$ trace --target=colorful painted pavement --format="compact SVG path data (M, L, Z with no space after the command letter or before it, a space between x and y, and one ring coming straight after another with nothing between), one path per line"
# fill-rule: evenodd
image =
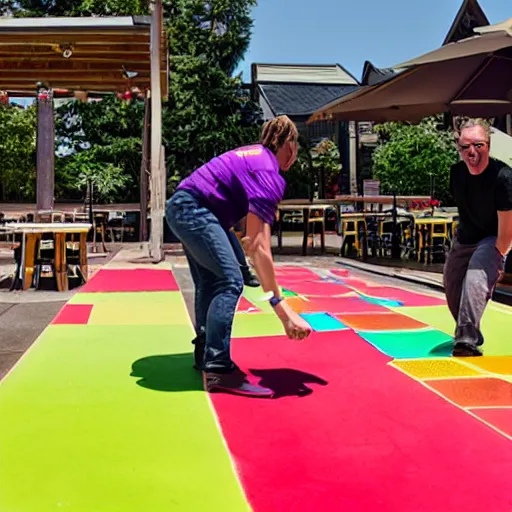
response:
M182 511L359 511L421 512L476 511L510 512L512 505L510 482L512 463L512 309L491 303L484 318L485 357L459 360L449 357L453 323L442 298L360 280L339 269L320 277L309 268L279 266L278 277L291 306L309 322L315 332L304 342L288 340L260 289L245 289L233 328L233 357L252 379L275 390L274 400L257 400L223 394L205 395L199 375L190 368L193 331L179 288L169 268L158 268L112 268L100 270L63 309L0 386L0 512L23 512L67 510L79 512Z

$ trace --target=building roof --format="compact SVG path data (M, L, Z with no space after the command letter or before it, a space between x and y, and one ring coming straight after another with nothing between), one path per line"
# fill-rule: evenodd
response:
M444 40L443 45L458 41L472 36L474 28L487 25L490 23L483 10L477 0L464 0Z
M362 77L361 81L361 85L365 86L368 85L368 86L375 85L393 76L400 71L399 69L389 68L378 68L371 63L368 59L364 64Z
M321 65L281 64L262 64L256 63L252 65L252 75L253 83L269 82L292 83L316 84L357 85L359 84L357 79L349 72L339 64Z
M358 80L339 64L323 65L279 64L252 64L252 81L255 88L265 99L274 115L309 116L324 104L351 92L359 87Z
M266 84L258 84L259 91L263 94L272 110L275 115L285 114L291 116L308 116L324 105L357 89L359 85L333 85L311 84L283 83L268 83Z
M130 87L137 87L143 90L150 87L150 69L151 17L139 16L130 17L38 18L0 18L0 89L16 94L23 93L27 95L36 94L36 82L44 82L54 89L78 90L92 92L123 92ZM168 80L168 65L167 38L162 28L162 46L160 50L162 95L167 96Z

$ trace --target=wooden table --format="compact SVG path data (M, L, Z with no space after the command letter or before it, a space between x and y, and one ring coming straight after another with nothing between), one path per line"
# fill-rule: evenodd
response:
M93 225L86 223L13 223L0 226L0 230L16 235L21 235L21 256L18 271L18 278L21 282L23 291L29 289L32 283L34 273L37 243L41 240L43 235L49 233L53 234L55 242L55 270L58 291L68 291L68 286L66 252L66 234L79 234L80 267L83 275L87 280L87 235Z
M322 216L320 218L322 222L321 247L321 252L325 253L325 213L326 209L330 208L334 205L327 203L312 203L307 200L301 201L300 200L295 202L286 201L279 204L277 213L278 219L278 248L282 250L282 212L289 211L302 211L303 217L303 235L302 254L304 257L307 253L307 243L309 235L309 226L311 219L311 211L318 210L322 211Z

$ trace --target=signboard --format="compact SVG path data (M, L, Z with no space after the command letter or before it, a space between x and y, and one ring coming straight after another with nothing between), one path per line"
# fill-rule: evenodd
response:
M380 194L380 181L378 180L363 180L363 195L366 196L379 196Z

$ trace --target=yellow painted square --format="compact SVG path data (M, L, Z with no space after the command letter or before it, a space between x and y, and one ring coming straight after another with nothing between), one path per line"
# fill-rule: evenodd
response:
M478 358L473 358L469 361L472 365L482 369L488 372L503 375L512 375L512 356L485 356ZM485 351L485 345L484 348Z
M171 305L163 303L147 304L149 303L103 303L95 304L91 313L88 324L91 325L118 325L122 326L131 325L167 325L171 326L184 325L190 325L189 317L184 304L180 301Z
M415 360L394 360L391 364L411 376L420 379L435 378L452 377L481 376L482 373L454 360L446 359L417 359Z

